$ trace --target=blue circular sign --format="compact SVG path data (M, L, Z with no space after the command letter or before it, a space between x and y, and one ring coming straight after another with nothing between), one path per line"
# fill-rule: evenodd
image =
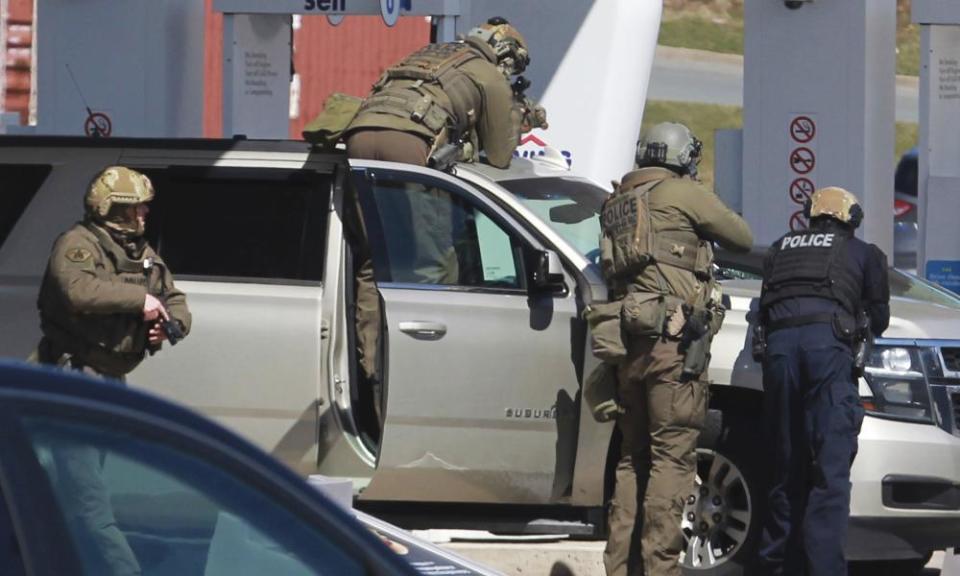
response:
M381 14L384 23L389 27L395 26L400 14L400 0L380 0Z

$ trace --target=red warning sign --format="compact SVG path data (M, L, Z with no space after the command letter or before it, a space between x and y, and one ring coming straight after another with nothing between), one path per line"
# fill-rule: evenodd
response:
M798 116L791 121L790 128L791 137L797 142L802 144L811 142L814 138L816 134L816 126L814 121L808 116Z
M808 223L806 219L803 214L803 211L797 211L792 214L789 222L790 230L794 232L799 231L806 230L808 227Z
M111 135L112 129L112 123L110 119L106 114L99 112L91 112L84 123L84 131L87 136L96 137L107 137Z
M792 200L798 204L803 204L811 197L815 190L814 184L809 178L803 177L798 177L791 183L789 193Z
M793 171L799 174L807 174L813 171L816 163L815 154L810 148L804 147L798 147L790 154L790 164Z

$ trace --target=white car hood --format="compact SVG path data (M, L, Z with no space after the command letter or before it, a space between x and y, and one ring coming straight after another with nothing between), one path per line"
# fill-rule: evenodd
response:
M889 327L883 334L883 338L912 339L929 339L960 340L960 308L939 305L926 301L903 297L892 297L890 302L891 316ZM732 308L748 309L751 302L755 306L760 294L760 281L740 280L724 283L724 292L731 297Z
M960 339L960 309L934 304L928 302L899 297L892 297L890 302L891 316L889 328L883 333L883 338L928 339Z

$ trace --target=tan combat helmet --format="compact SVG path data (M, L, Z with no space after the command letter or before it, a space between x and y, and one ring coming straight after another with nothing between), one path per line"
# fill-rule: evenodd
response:
M497 59L497 63L507 76L517 75L523 72L529 64L530 60L527 43L518 30L502 17L492 17L485 23L470 30L467 34L467 39L476 39L489 46L493 51Z
M679 123L665 122L650 127L641 134L637 147L636 156L636 163L638 167L661 166L669 167L696 178L697 167L701 159L702 144L685 125Z
M810 219L820 217L830 217L855 229L860 225L863 217L863 211L856 196L842 187L826 187L817 190L805 204L805 216Z
M151 201L154 196L154 189L148 177L141 173L123 166L109 166L102 171L92 180L85 197L86 212L96 220L111 228L120 232L138 235L143 234L143 229L136 217L130 218L126 211L115 208L140 204Z

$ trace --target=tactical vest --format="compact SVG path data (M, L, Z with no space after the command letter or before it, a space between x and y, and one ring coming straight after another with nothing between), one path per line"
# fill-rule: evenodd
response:
M763 312L776 302L789 298L806 297L816 297L834 300L853 316L857 315L863 279L861 273L847 265L847 239L842 233L832 230L807 230L786 234L775 244L772 264L769 276L764 278L765 286L760 305Z
M374 86L372 94L361 104L360 115L366 112L391 115L409 119L424 126L435 136L440 135L444 128L449 128L463 135L476 124L477 114L482 105L482 97L479 90L470 77L459 68L468 62L482 57L476 51L463 42L428 45L412 54L398 64L388 69Z
M120 376L133 370L144 357L148 343L147 328L140 313L123 313L92 315L75 313L65 307L57 291L45 277L38 299L38 307L41 313L41 326L46 337L52 341L57 352L69 354L86 363L103 373ZM92 225L82 225L70 232L83 234L97 245L104 254L95 256L103 265L97 266L95 272L99 280L106 282L137 284L153 294L161 294L163 281L162 263L158 261L146 274L143 259L131 259L106 231ZM144 255L153 254L148 249Z
M634 187L622 186L604 202L601 212L601 265L607 281L632 277L641 273L649 265L654 262L687 270L698 275L709 270L699 270L697 264L697 253L704 250L704 245L695 234L676 231L654 231L648 204L648 194L664 180L654 180Z

